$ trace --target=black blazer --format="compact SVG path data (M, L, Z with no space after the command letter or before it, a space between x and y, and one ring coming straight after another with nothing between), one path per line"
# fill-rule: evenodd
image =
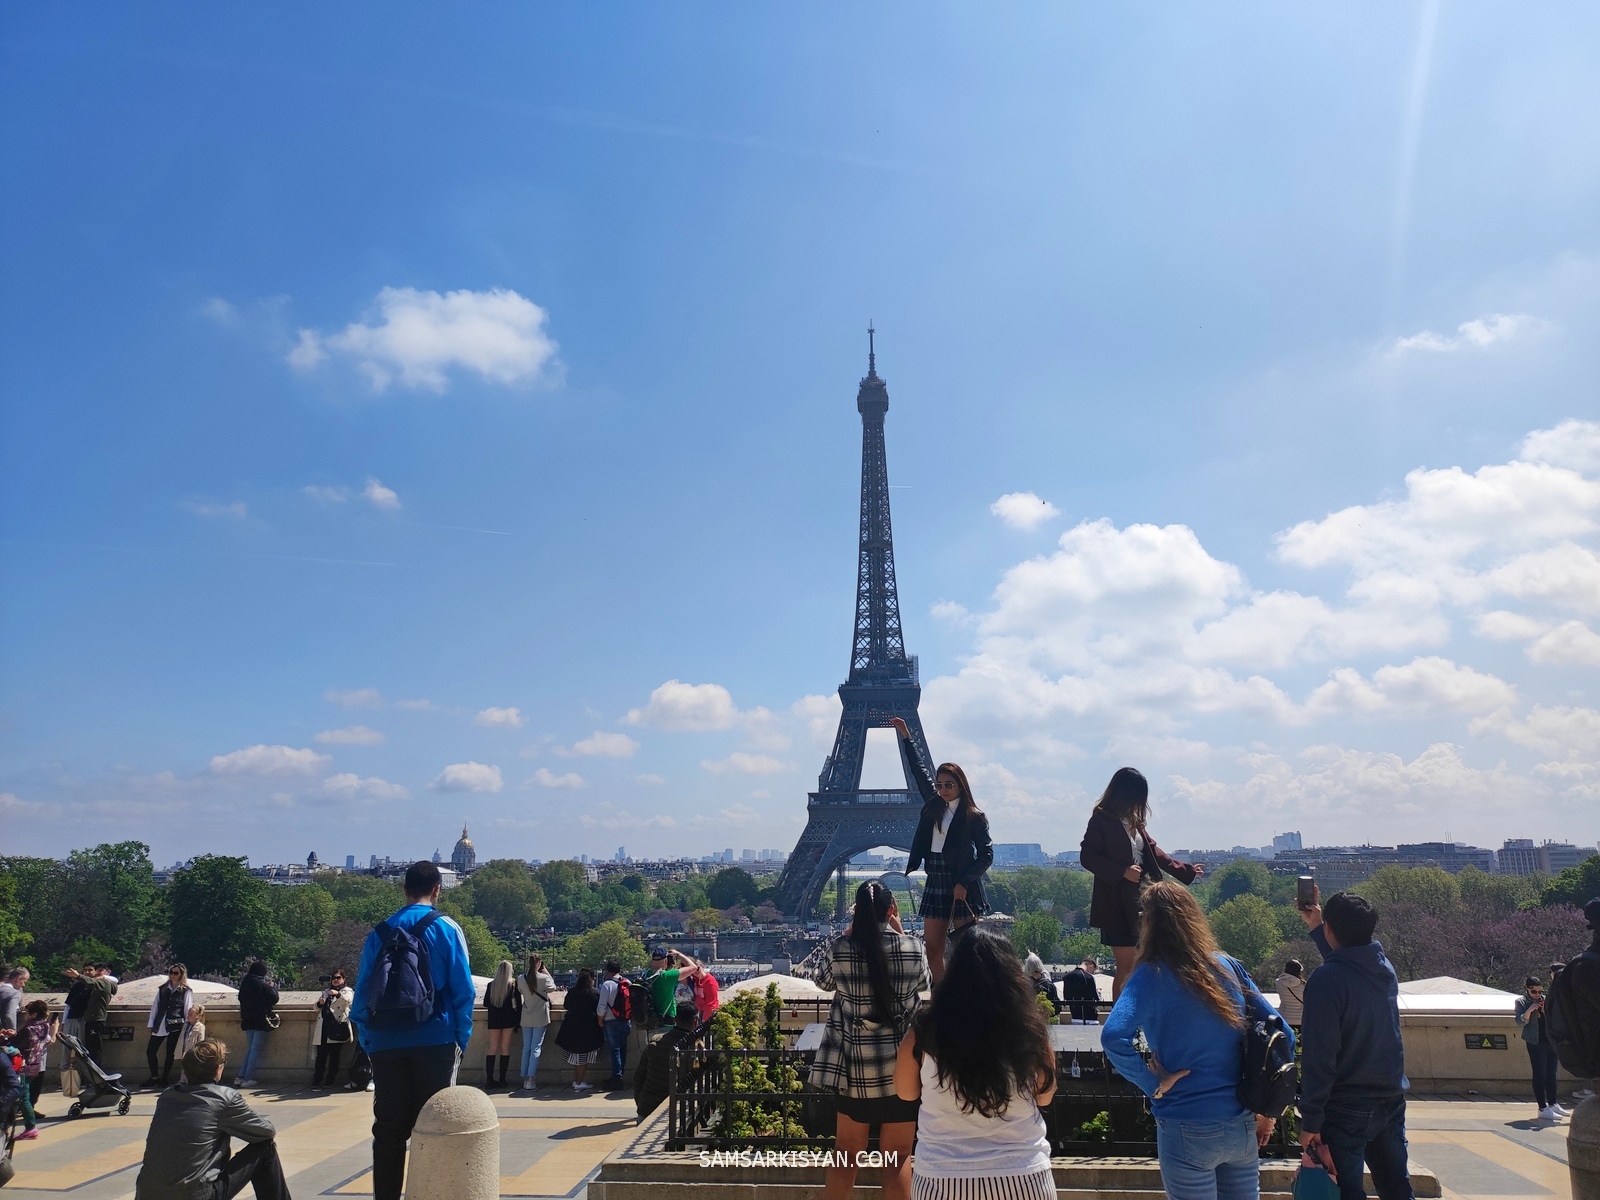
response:
M965 885L968 902L976 913L985 911L986 901L983 878L993 862L993 847L987 817L978 811L969 815L959 807L947 828L943 854L953 884ZM913 750L907 757L924 804L911 845L906 871L910 873L924 864L929 853L934 828L945 812L945 804L936 792L932 775Z
M1080 865L1094 875L1089 924L1103 929L1108 921L1114 921L1131 899L1133 912L1137 912L1139 885L1124 878L1127 867L1134 865L1132 842L1120 819L1097 808L1092 814L1080 846ZM1158 847L1145 830L1145 850L1141 867L1146 880L1157 881L1166 873L1187 885L1196 878L1196 869L1191 865L1174 860Z

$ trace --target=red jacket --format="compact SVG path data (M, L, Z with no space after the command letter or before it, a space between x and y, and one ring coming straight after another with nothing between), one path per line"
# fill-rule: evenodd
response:
M1091 926L1102 927L1116 918L1118 907L1132 903L1133 911L1137 911L1139 885L1124 878L1127 867L1135 865L1131 839L1119 818L1097 808L1092 814L1080 846L1080 864L1094 875L1089 922ZM1173 859L1157 846L1146 831L1144 860L1140 863L1146 880L1158 880L1165 874L1170 875L1186 885L1192 883L1197 873L1193 866Z

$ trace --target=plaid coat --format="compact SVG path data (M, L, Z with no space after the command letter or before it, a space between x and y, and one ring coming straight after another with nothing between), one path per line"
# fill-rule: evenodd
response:
M830 954L816 982L835 993L822 1041L811 1068L810 1081L818 1089L843 1093L858 1100L894 1096L893 1075L899 1044L920 1004L920 992L930 984L924 948L918 939L886 928L884 932L891 985L895 998L896 1019L891 1025L871 1022L872 997L867 963L845 933L833 940Z

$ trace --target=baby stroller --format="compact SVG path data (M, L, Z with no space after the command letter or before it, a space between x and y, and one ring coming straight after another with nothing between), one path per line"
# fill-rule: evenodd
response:
M79 1095L68 1111L69 1117L77 1117L92 1109L105 1109L114 1107L119 1115L125 1115L130 1111L132 1092L121 1083L121 1073L107 1073L93 1060L78 1037L62 1032L57 1038L73 1054L80 1081Z

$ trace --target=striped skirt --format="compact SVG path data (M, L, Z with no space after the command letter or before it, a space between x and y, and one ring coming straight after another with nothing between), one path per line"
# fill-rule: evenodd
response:
M916 1173L914 1158L911 1200L1056 1200L1056 1189L1052 1172L1049 1168L1029 1174L973 1177L933 1178Z

